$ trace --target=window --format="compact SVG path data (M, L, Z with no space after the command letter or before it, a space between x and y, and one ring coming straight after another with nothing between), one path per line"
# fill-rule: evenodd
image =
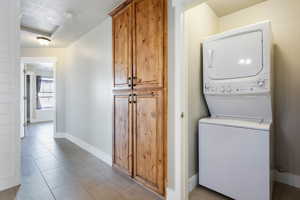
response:
M54 80L52 79L54 78L37 76L36 79L37 100L37 109L46 109L53 108L54 106L54 100L55 96L54 87Z

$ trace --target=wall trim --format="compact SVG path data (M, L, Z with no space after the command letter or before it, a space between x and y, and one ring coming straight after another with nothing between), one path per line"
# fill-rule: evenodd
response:
M77 138L79 137L74 137L74 136L67 133L64 133L66 139L67 139L78 146L92 154L104 162L111 166L112 166L112 156L106 153L91 145L87 143L81 139Z
M168 188L166 188L166 200L176 200L177 199L175 193L174 189Z
M54 133L54 138L66 138L66 133L64 132L58 132Z
M189 178L188 183L188 188L189 192L190 192L195 189L198 185L198 174L197 174L193 175L193 176Z
M193 176L189 178L188 183L188 191L190 192L197 187L198 183L198 174L197 174L193 175ZM167 188L166 191L166 200L177 200L177 199L179 200L178 196L176 195L175 190L171 188Z
M300 176L298 175L293 174L284 172L275 171L275 180L278 182L289 185L295 187L300 188Z
M18 176L12 176L0 181L0 191L4 191L6 190L17 186L20 185L20 180Z

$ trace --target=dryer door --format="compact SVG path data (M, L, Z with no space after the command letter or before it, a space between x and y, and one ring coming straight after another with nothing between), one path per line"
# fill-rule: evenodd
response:
M246 32L239 34L229 36L210 41L204 43L204 70L207 70L208 75L210 79L219 80L224 79L228 79L243 78L248 77L255 76L261 72L263 68L263 56L262 31L254 31L252 32Z

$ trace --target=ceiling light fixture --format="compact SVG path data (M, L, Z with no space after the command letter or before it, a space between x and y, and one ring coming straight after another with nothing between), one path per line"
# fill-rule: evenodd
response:
M45 46L49 46L49 45L51 41L49 38L40 36L38 37L37 38L37 39L40 44L40 45Z

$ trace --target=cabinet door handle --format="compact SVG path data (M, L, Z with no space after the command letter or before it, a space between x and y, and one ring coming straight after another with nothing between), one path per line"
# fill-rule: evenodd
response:
M129 76L127 81L128 83L128 87L130 87L131 89L132 85L132 78L130 77Z
M132 96L133 95L129 94L128 99L128 103L131 104L132 102L132 97L131 99Z
M135 94L133 94L133 103L137 103L137 95Z

